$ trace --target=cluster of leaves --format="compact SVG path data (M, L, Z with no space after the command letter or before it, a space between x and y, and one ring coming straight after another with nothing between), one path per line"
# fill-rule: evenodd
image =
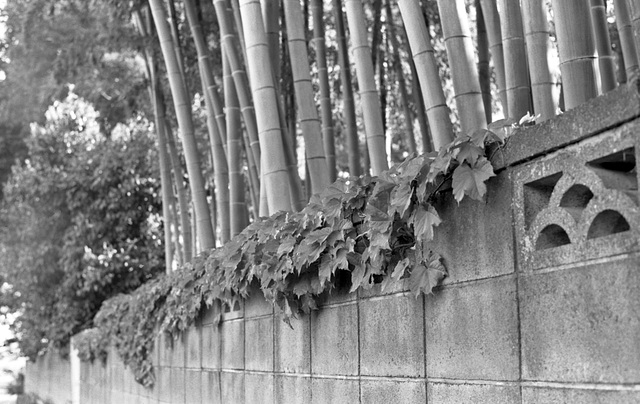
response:
M412 294L430 293L447 274L440 256L428 247L434 236L434 228L442 222L432 203L436 194L451 189L459 202L465 194L474 199L482 199L486 191L484 182L495 174L485 155L485 143L493 141L502 142L502 138L487 130L480 130L471 135L460 137L436 154L419 156L409 159L377 177L364 176L339 180L318 195L300 212L280 212L269 218L252 224L224 246L201 254L178 271L145 284L132 294L120 295L105 302L95 321L99 331L86 342L80 342L82 359L89 360L104 356L109 344L115 347L126 365L130 366L141 383L151 385L154 379L150 356L156 336L162 331L177 335L191 325L204 308L219 304L233 307L238 299L247 298L253 285L258 285L267 300L279 306L286 319L315 309L320 296L338 287L341 279L348 279L351 291L370 288L379 282L382 289L406 280Z
M0 273L3 286L0 290L0 302L3 312L18 316L10 323L19 342L22 354L33 358L50 343L55 347L66 346L71 336L93 325L93 318L104 300L120 293L132 291L163 270L163 258L158 175L154 152L154 140L145 121L134 122L128 127L112 133L109 139L99 131L95 111L84 101L73 95L64 102L57 102L47 112L47 123L43 126L33 125L31 137L27 141L29 158L24 164L16 165L4 189L4 199L0 205Z

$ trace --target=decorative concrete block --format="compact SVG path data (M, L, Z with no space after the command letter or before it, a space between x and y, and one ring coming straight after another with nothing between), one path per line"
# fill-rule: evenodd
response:
M227 369L244 369L245 352L244 351L245 345L244 343L245 331L243 318L238 320L226 321L221 324L219 328L221 339L221 344L222 348L221 359L222 368Z
M172 404L184 404L186 395L185 376L185 368L171 368L171 391L170 395Z
M202 345L202 349L201 353L202 367L206 369L220 369L221 345L220 333L218 325L203 325L201 329Z
M202 404L219 404L221 399L221 376L219 371L208 371L204 370L200 372L201 376L201 380Z
M269 374L255 374L247 373L245 376L245 403L258 404L274 404L274 376Z
M416 299L412 296L397 296L360 300L360 373L364 375L424 377L425 372L423 298Z
M193 369L198 369L202 367L202 353L201 330L200 326L193 325L185 331L186 349L186 367Z
M282 315L277 315L274 320L275 334L275 370L279 372L298 373L310 373L310 360L311 356L310 339L310 319L309 315L303 315L296 319L291 319L291 327L283 321Z
M450 192L439 197L435 206L443 222L435 229L433 245L432 249L441 255L449 272L448 277L444 279L443 284L449 284L507 274L514 272L513 228L511 190L511 184L506 172L488 180L486 202L476 201L466 197L459 205Z
M475 403L508 404L520 404L520 389L516 384L509 386L501 385L479 384L459 384L437 383L428 382L428 402L442 404Z
M208 325L220 322L221 317L221 313L222 309L221 309L219 301L215 301L211 307L206 308L206 307L202 309L202 313L200 317L200 324L204 325Z
M636 257L560 270L548 273L523 276L520 280L520 308L522 343L523 379L534 380L578 382L640 383L640 270L640 259Z
M283 376L277 375L275 378L275 402L279 404L292 404L307 403L311 402L311 380L309 377L291 376Z
M638 176L636 164L640 154L640 141L637 135L638 122L619 127L518 167L513 171L514 205L518 207L514 213L519 266L522 270L529 271L640 250L640 212L638 196Z
M535 387L522 387L522 404L562 404L569 403L592 404L636 404L640 402L640 392L636 391L591 390L585 390L572 388L568 389L547 388Z
M185 375L185 404L202 404L202 379L201 370L193 370L187 369Z
M311 322L311 348L312 352L311 366L313 374L333 375L337 374L346 375L358 375L358 358L359 354L358 341L358 318L357 307L354 303L341 306L328 307L312 313Z
M359 382L356 380L350 380L326 378L314 378L311 380L312 394L312 404L340 404L359 403L360 400L359 395Z
M220 374L221 378L221 391L222 403L245 403L244 394L244 379L245 375L243 373L229 372L223 372Z
M274 350L273 343L273 317L269 316L255 319L245 319L245 369L249 370L268 371L273 371L273 354Z
M169 368L159 367L161 368L156 369L156 384L158 391L158 402L169 403L171 402L171 388L172 390L171 381L171 369Z
M377 404L400 403L424 403L426 400L426 385L424 381L410 381L402 382L383 380L362 380L360 385L361 391L361 404Z
M442 290L425 298L427 376L462 379L517 380L519 375L518 315L516 296L516 277L510 276L474 282L463 286L446 287Z

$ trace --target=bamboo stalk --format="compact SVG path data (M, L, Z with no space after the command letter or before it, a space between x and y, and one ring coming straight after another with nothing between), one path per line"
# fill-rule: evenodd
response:
M367 143L371 165L372 174L377 175L388 168L387 157L385 151L385 137L381 115L380 99L376 87L370 47L368 41L363 7L361 0L345 0L347 20L351 37L351 52L355 60L356 72L363 113L363 117Z
M274 75L274 79L277 87L280 77L280 63L279 40L280 33L279 20L279 16L280 0L261 0L262 14L271 60L271 64Z
M398 5L400 9L416 69L425 105L434 150L438 150L453 140L453 126L449 116L450 111L447 105L442 87L434 50L431 44L431 38L421 12L420 6L417 0L399 0Z
M227 142L229 185L229 204L230 236L233 237L242 231L247 224L246 219L245 184L242 172L242 164L241 153L242 149L241 118L239 104L231 71L228 61L223 56L223 73L225 105L227 117L226 121L227 125Z
M172 96L180 130L185 156L195 214L195 220L197 224L198 237L201 250L207 250L215 246L215 240L211 222L199 157L194 134L189 101L186 96L186 89L180 75L177 59L173 50L171 35L167 26L166 13L160 0L150 0L151 8L159 38L172 92Z
M260 140L260 147L265 156L260 160L262 177L265 185L269 210L269 215L281 210L291 211L291 189L285 163L285 153L277 105L278 101L275 89L269 54L269 50L263 24L259 0L240 0L240 11L246 43L247 63L249 70L250 84L252 89Z
M592 21L592 28L598 54L598 61L601 93L605 93L614 89L617 84L615 70L615 57L611 45L607 21L605 0L590 0L590 5Z
M625 68L626 76L629 76L639 68L638 53L636 49L633 29L630 17L629 8L626 0L614 0L614 8L616 19L616 23L619 34Z
M311 4L310 8L313 20L313 41L315 48L320 94L320 114L322 122L322 135L327 167L329 171L329 178L330 182L336 181L337 171L335 153L335 145L333 121L332 116L331 99L326 57L324 24L323 19L323 4L322 0L311 0Z
M560 67L562 76L565 109L569 110L586 101L597 96L597 86L595 68L595 45L591 28L591 24L584 24L585 20L590 22L589 4L583 0L552 0L560 60Z
M486 27L479 0L475 0L476 18L477 43L478 55L478 73L483 103L485 111L485 117L487 122L492 122L491 75L489 47L489 42Z
M358 136L356 126L355 108L353 95L351 71L345 33L344 20L341 0L332 0L336 31L336 40L338 44L338 63L340 67L340 83L341 81L344 121L343 129L347 143L347 153L350 175L358 177L362 174L362 168L360 162L360 152Z
M629 9L631 12L631 23L633 31L633 36L637 55L640 55L640 2L637 0L628 0Z
M529 82L521 9L518 1L506 0L498 0L498 8L500 13L501 29L503 43L506 87L506 91L508 106L508 117L518 119L525 115L532 110L530 102L531 98L531 93Z
M555 112L557 107L557 101L554 97L553 93L554 85L551 75L549 66L548 55L550 47L549 39L550 35L548 25L546 5L544 0L522 0L522 11L524 26L524 31L530 74L534 109L535 113L540 115L539 121L544 121L555 116Z
M305 147L306 161L309 167L312 194L320 193L330 182L329 174L322 139L322 131L315 103L310 73L309 59L302 19L302 11L299 0L284 0L284 7L291 66L294 83L295 98L297 105L297 114L299 122L305 141Z
M498 89L498 93L505 116L508 116L508 105L506 93L506 82L505 73L504 54L500 18L497 7L496 0L480 0L482 12L482 16L485 23L489 43L489 47L496 77L496 82Z
M246 130L250 141L249 144L257 170L260 169L261 152L254 106L251 100L249 85L247 81L247 75L242 65L241 59L238 52L240 46L232 25L234 21L230 12L227 7L225 0L214 0L213 3L215 8L223 46L223 52L231 68L237 95L240 103L241 111Z

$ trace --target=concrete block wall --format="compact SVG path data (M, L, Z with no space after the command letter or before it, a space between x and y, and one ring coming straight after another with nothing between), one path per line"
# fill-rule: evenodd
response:
M450 196L441 197L437 207L444 221L437 231L434 249L442 255L451 274L433 295L413 298L403 284L385 293L375 290L350 294L343 291L326 297L317 311L292 321L292 329L283 322L281 314L256 294L234 310L224 313L220 325L213 325L214 312L208 313L190 331L173 342L160 337L155 355L156 386L151 390L141 388L115 359L104 365L82 365L82 403L279 403L617 403L640 403L640 203L636 162L640 157L640 101L635 91L619 91L514 136L504 151L495 155L500 174L489 181L486 202L465 200L458 206ZM609 105L622 106L611 112Z
M64 353L52 351L40 357L34 362L27 362L25 368L25 392L33 394L45 401L57 404L67 404L72 402L71 385L71 371L68 353Z

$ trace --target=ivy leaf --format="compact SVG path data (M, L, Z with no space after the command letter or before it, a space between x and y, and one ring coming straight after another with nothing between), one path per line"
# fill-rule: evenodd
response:
M480 147L471 142L464 142L459 145L459 152L455 158L461 163L466 162L471 165L475 164L480 157L484 155L484 150Z
M393 217L396 212L398 213L400 217L403 217L410 204L412 195L413 193L413 189L410 182L404 182L394 188L391 194L391 201L389 207L389 216Z
M489 161L483 157L476 162L473 166L466 164L462 164L455 169L453 173L453 182L452 182L454 197L458 203L462 200L465 194L476 200L482 200L486 192L486 188L485 181L491 177L495 176L493 169Z
M434 232L433 228L437 226L442 222L436 210L429 204L426 209L422 204L419 204L414 211L408 222L413 223L414 229L414 235L417 240L432 240L434 236Z
M446 153L442 155L438 155L431 164L429 172L427 176L427 182L433 183L439 174L445 173L448 169L451 163L452 157L451 153Z
M414 295L416 297L422 292L426 294L431 294L434 288L447 276L447 272L441 262L441 258L437 253L430 252L426 260L423 261L414 267L409 278L409 286L411 291Z

